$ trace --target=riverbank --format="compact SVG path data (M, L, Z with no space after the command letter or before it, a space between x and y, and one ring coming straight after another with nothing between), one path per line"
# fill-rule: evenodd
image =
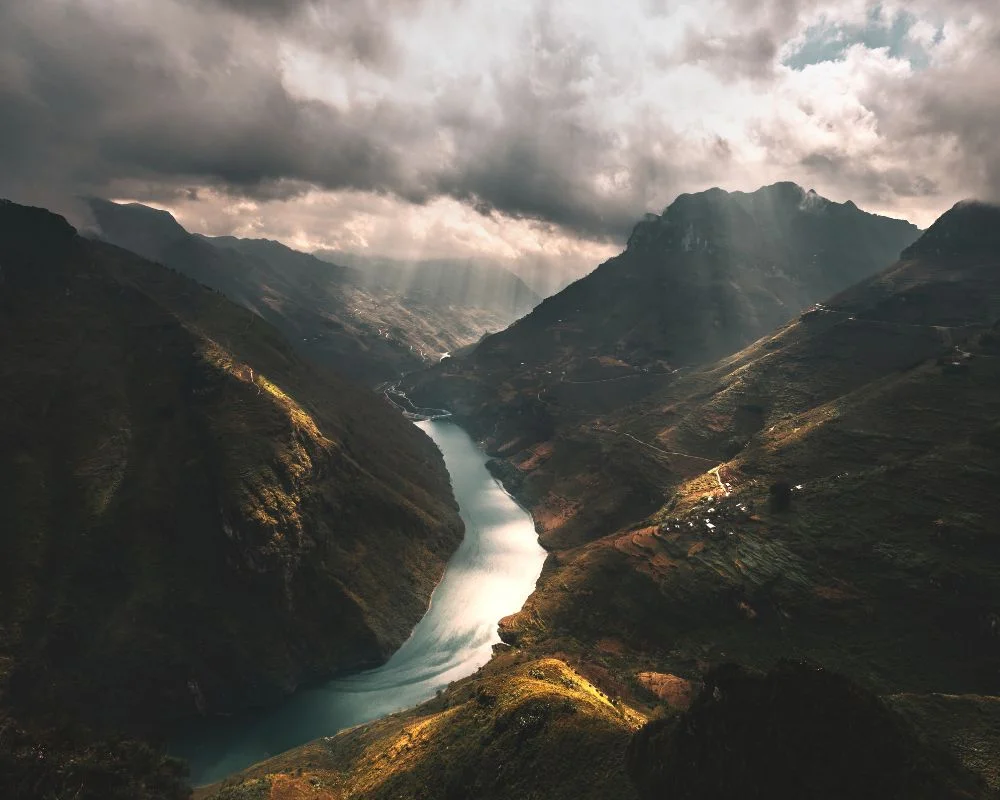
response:
M431 597L430 607L401 648L383 666L297 693L270 711L223 720L208 720L183 740L174 742L173 753L189 761L194 785L215 782L236 771L298 745L419 704L453 682L474 673L490 659L493 645L500 641L496 628L500 619L519 610L535 586L547 553L539 546L531 518L486 470L487 457L460 426L445 420L426 420L416 423L442 451L466 529L462 544L449 562L443 578Z

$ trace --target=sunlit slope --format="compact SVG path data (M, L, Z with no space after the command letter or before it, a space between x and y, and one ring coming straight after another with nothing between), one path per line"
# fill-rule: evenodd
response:
M722 362L679 375L637 403L595 414L581 412L577 426L568 423L552 439L501 462L501 470L543 523L542 540L558 550L558 567L546 571L525 612L509 623L507 637L527 644L569 639L585 646L613 633L626 650L654 656L658 670L691 674L704 659L728 658L765 665L777 655L808 656L888 690L1000 693L1000 606L1000 543L995 522L1000 508L994 485L1000 464L1000 251L990 237L1000 219L997 208L962 205L947 214L895 266L824 303L822 307ZM771 508L771 486L784 481L791 489L789 510ZM559 413L572 420L568 397Z
M410 297L391 288L369 283L361 272L328 263L272 240L227 237L209 238L190 234L168 213L137 204L119 204L92 198L89 202L99 228L96 235L196 279L263 317L287 336L296 349L354 379L372 383L397 377L401 373L438 361L440 355L477 341L485 332L500 330L517 316L483 304L442 303L435 297Z
M632 734L646 719L625 705L613 703L604 693L557 658L522 661L503 655L474 677L460 683L441 698L414 709L307 745L265 762L218 785L196 793L196 798L223 800L242 798L314 797L329 800L393 798L595 798L635 798L635 794L625 774L625 751Z
M44 211L4 203L0 208L0 339L5 343L0 368L0 503L5 517L0 545L0 638L4 707L29 728L83 723L111 731L147 732L166 720L227 711L276 699L303 681L384 659L403 641L418 618L462 533L440 453L423 434L368 392L307 364L262 320L188 279L118 248L81 239L65 221Z
M687 797L701 800L744 796L896 799L995 798L996 711L988 698L905 695L883 700L851 680L808 663L782 662L763 675L728 663L709 670L699 688L679 707L664 702L653 710L651 720L620 697L611 697L562 660L505 650L474 677L457 683L436 700L412 710L311 743L261 763L218 784L195 790L195 800L307 797L335 800L400 797L445 800L452 798L638 798Z

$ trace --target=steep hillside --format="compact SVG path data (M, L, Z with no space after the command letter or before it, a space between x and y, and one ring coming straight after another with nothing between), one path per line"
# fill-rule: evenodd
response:
M335 368L354 379L372 384L398 377L401 373L437 362L441 355L476 341L488 332L501 329L516 317L490 308L426 302L377 285L370 285L360 272L325 262L274 241L227 237L209 238L190 234L168 213L136 204L123 205L92 198L89 202L100 229L101 238L173 268L218 291L266 319L286 335L296 348L319 362Z
M972 234L959 233L984 207L964 205L946 214L927 234L927 242L950 235L956 244L927 256L924 240L906 252L904 260L734 356L653 387L640 402L602 411L586 390L559 396L561 423L551 439L496 465L542 523L542 541L558 553L558 568L547 570L525 613L509 623L508 638L551 638L560 629L596 642L615 623L617 638L641 652L657 649L665 672L692 670L699 660L725 653L761 665L778 654L805 655L886 689L1000 693L1000 606L1000 546L994 522L1000 509L991 481L1000 464L995 431L1000 412L1000 252L989 244L990 228L1000 222L1000 211L992 207ZM788 511L770 490L791 498Z
M676 367L717 357L745 346L810 305L892 263L903 248L914 241L920 232L911 224L862 212L853 203L837 204L790 183L779 183L748 194L717 189L678 197L660 216L649 215L633 229L625 251L544 303L525 321L488 340L478 351L483 363L491 356L508 363L547 363L566 368L593 357L620 357L633 366L651 366L659 360Z
M233 799L254 786L260 797L278 798L304 780L331 798L360 796L361 790L446 799L468 758L459 741L479 739L486 763L512 764L518 783L491 782L491 771L467 778L481 796L570 798L580 791L525 781L572 757L584 782L611 796L633 796L613 770L626 737L622 727L596 745L573 697L518 715L525 734L505 740L489 697L509 708L523 672L555 658L590 685L626 719L654 718L632 746L631 774L646 797L773 797L792 785L798 797L827 797L836 779L848 794L876 789L878 797L997 797L996 753L1000 752L1000 544L997 532L1000 447L1000 208L963 203L943 216L895 265L833 297L745 349L702 367L648 379L622 393L619 381L564 383L542 390L508 384L551 410L545 438L521 449L511 445L492 465L507 486L532 512L550 558L524 610L501 621L499 654L480 674L452 687L433 703L269 761L207 795ZM773 663L783 658L823 665L824 671ZM596 747L579 760L581 742ZM718 669L729 661L750 667Z
M626 774L625 754L632 734L646 721L640 713L616 703L566 663L556 658L525 660L501 654L473 678L459 682L444 697L368 725L358 727L287 752L213 786L196 791L195 800L275 799L285 797L309 797L318 800L387 800L398 798L493 799L506 798L566 798L635 800L636 795Z
M381 661L400 645L420 616L462 532L441 454L424 435L366 390L309 365L267 323L187 278L111 245L81 239L61 217L5 202L0 207L0 339L4 344L0 372L0 499L4 520L0 549L0 726L0 761L11 781L28 776L3 796L27 796L41 761L75 747L67 726L82 725L108 733L156 734L169 721L274 701L303 681ZM65 774L64 765L50 763L39 785ZM98 746L93 757L114 759Z
M321 250L313 253L319 258L334 264L342 264L353 268L361 274L366 285L385 287L426 305L469 307L494 311L512 322L530 312L542 299L517 276L500 266L480 264L476 262L444 259L405 261L385 258L363 257L335 251Z
M650 215L635 227L625 251L538 306L533 312L503 332L488 337L472 353L411 380L419 404L437 406L448 404L483 432L505 415L519 418L505 437L545 438L547 411L534 402L538 390L564 383L572 384L611 380L635 381L622 386L626 399L631 386L740 349L817 302L892 263L920 232L911 224L862 212L852 203L836 204L790 183L779 183L749 194L716 189L679 197L660 216Z

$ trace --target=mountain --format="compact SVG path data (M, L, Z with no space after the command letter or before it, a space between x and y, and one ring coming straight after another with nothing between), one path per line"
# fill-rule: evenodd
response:
M411 383L428 406L447 403L467 416L479 416L493 425L499 397L511 397L511 414L545 431L546 420L534 418L541 410L529 404L539 390L563 382L595 381L665 374L736 351L817 302L892 263L920 232L912 224L863 212L852 203L836 204L790 183L779 183L748 194L717 189L678 197L660 216L650 215L635 227L625 251L539 305L533 312L500 333L489 336L467 357L447 362ZM501 423L501 438L521 441L516 433L505 434Z
M1000 410L1000 250L989 244L1000 208L963 205L945 214L895 265L827 300L818 308L730 357L645 385L639 398L608 408L602 384L577 386L540 402L559 401L551 438L511 455L494 466L540 521L542 542L557 554L558 568L547 570L523 613L504 624L509 641L546 638L545 630L570 630L592 642L613 630L624 649L644 652L670 641L661 672L682 672L715 653L763 667L777 655L804 656L887 690L1000 693L1000 641L993 632L1000 617L1000 545L993 523L999 510L991 476L1000 466L996 421Z
M463 536L442 455L427 437L372 393L306 361L267 322L184 276L113 245L81 238L65 220L43 210L2 202L0 211L0 403L0 505L3 517L0 557L0 794L6 797L168 797L177 771L141 743L179 720L272 702L306 681L381 662L402 643L424 611L445 564ZM181 236L178 244L195 252L209 245ZM115 745L122 734L139 740Z
M900 251L916 239L920 231L909 223L865 213L852 203L836 204L790 183L779 183L748 194L717 189L680 196L659 216L649 215L634 228L624 252L546 301L533 314L485 343L480 356L510 363L557 364L565 369L590 358L627 356L628 364L640 365L662 360L676 366L700 362L737 350L800 312L803 308L874 273L896 259Z
M458 796L465 780L483 797L517 797L540 785L544 796L755 797L756 788L796 786L799 797L824 797L826 768L851 791L879 789L879 797L997 797L1000 779L1000 545L996 480L1000 466L1000 207L966 202L948 211L888 268L832 296L734 354L675 373L608 381L503 384L502 417L468 416L501 455L491 463L495 473L532 514L549 555L535 590L521 611L499 622L503 642L489 666L422 707L299 749L236 777L237 787L329 780L342 796ZM537 404L549 417L524 447L490 434L532 413ZM405 761L380 772L368 761L406 741ZM466 775L464 741L478 741L485 770ZM558 774L571 763L576 768L566 785L527 783L527 776ZM821 665L823 670L775 665L780 659ZM786 755L802 745L805 760ZM619 771L627 763L634 786Z
M302 353L355 379L374 384L437 361L441 355L479 340L486 332L501 329L516 317L486 308L423 302L383 287L368 284L360 272L330 264L271 240L226 237L210 238L188 233L169 213L137 204L119 204L93 198L88 200L103 239L182 272L253 311L278 328Z
M365 285L386 287L404 296L429 305L475 307L493 311L513 321L530 312L542 299L517 276L500 266L481 264L471 260L438 259L409 261L374 257L366 257L332 250L318 250L313 255L328 262L353 268L362 275Z

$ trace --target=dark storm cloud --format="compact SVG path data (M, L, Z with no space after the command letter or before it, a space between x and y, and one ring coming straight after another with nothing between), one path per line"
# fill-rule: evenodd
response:
M820 179L829 182L836 180L844 181L856 189L856 198L867 203L885 203L896 198L933 197L940 193L938 181L913 169L893 168L879 169L868 163L854 158L844 151L829 148L809 153L801 159L801 163Z
M757 0L729 0L724 3L726 17L734 21L733 30L719 33L715 17L707 19L703 27L690 26L686 31L682 46L670 61L679 64L696 64L705 67L726 80L738 80L748 78L758 80L772 77L778 60L779 49L798 23L800 15L815 5L819 0L772 0L768 3Z
M771 76L779 48L779 42L772 30L761 28L750 32L734 34L719 37L693 31L689 31L683 46L676 58L677 63L708 65L718 74L727 79L744 77L763 78Z
M1000 138L996 135L1000 127L1000 26L991 50L975 57L972 68L959 74L947 73L918 87L913 97L914 112L908 121L908 129L914 136L943 138L963 154L962 167L970 184L984 186L987 194L986 199L1000 201Z
M583 43L569 49L542 19L524 57L534 65L532 73L501 81L498 97L504 113L488 122L465 112L466 99L478 90L475 81L455 83L435 107L413 107L401 98L340 108L292 95L282 81L276 50L254 21L244 28L204 11L163 3L154 36L149 29L119 24L84 5L33 4L0 9L0 46L22 64L24 75L19 85L0 85L0 190L9 193L35 186L58 187L68 193L107 193L117 186L141 187L144 198L165 200L196 183L259 199L295 195L313 186L390 193L419 204L442 193L474 204L479 209L547 221L593 236L622 236L647 203L651 185L661 189L672 170L648 157L642 137L623 150L598 122L578 112L585 97L571 87L588 79ZM241 13L279 19L310 3L241 3ZM601 194L594 181L603 173L630 186ZM443 136L455 144L445 160L437 143Z
M656 78L654 64L697 66L717 77L719 95L700 100L711 113L727 89L751 77L751 90L764 93L782 81L779 51L788 38L801 32L799 15L819 8L822 0L717 0L720 8L688 28L670 53L650 49L647 61L632 56L639 44L616 31L579 30L540 2L499 62L485 71L465 68L462 30L438 31L463 4L436 2L435 26L425 26L419 48L408 52L402 41L425 0L209 0L168 0L140 5L111 0L37 0L0 5L0 194L42 203L48 195L109 194L166 202L204 189L265 200L296 196L312 189L357 190L423 203L442 195L457 198L483 214L542 220L586 236L621 238L644 211L657 210L675 194L752 174L743 159L749 145L761 150L778 174L761 175L761 182L789 177L786 166L829 180L844 196L893 203L909 197L933 195L950 177L923 160L953 146L949 170L976 192L983 186L1000 196L1000 141L991 135L1000 122L996 25L978 32L971 57L920 74L876 76L862 90L881 143L863 152L849 134L853 121L818 118L804 124L846 131L842 147L791 129L777 116L727 133L672 126L671 97L646 98L643 81ZM444 44L455 45L457 54L422 85L407 85L408 72ZM306 57L305 75L315 75L316 92L288 80L289 55ZM674 2L647 2L647 20L672 13ZM987 0L953 0L964 13L991 8ZM354 75L363 73L378 90L355 92ZM323 92L343 81L342 94Z
M434 191L473 203L480 211L499 212L510 217L539 219L591 237L625 239L639 217L670 188L707 178L718 161L718 137L701 142L683 140L663 123L638 115L625 124L609 127L589 93L604 67L592 43L559 27L543 6L523 36L523 52L511 54L511 63L529 67L493 78L495 96L504 114L492 124L452 106L438 117L454 138L455 156L450 168L436 176ZM455 94L460 102L476 92L472 86Z
M93 191L123 179L200 179L240 193L269 195L293 190L302 183L316 183L332 188L358 188L420 196L420 188L411 184L400 164L400 151L390 137L377 132L405 129L396 109L377 106L349 114L319 102L293 97L282 84L274 53L263 39L212 30L188 31L190 47L175 51L167 41L139 32L115 28L78 5L58 10L43 3L31 8L6 6L0 14L0 45L25 65L19 84L0 84L0 166L4 183L45 182ZM169 25L190 20L168 16L162 21Z
M319 50L328 53L337 52L363 63L386 67L392 65L394 46L386 21L389 17L409 14L421 8L422 0L206 0L182 0L194 7L214 7L227 10L245 19L289 33Z

